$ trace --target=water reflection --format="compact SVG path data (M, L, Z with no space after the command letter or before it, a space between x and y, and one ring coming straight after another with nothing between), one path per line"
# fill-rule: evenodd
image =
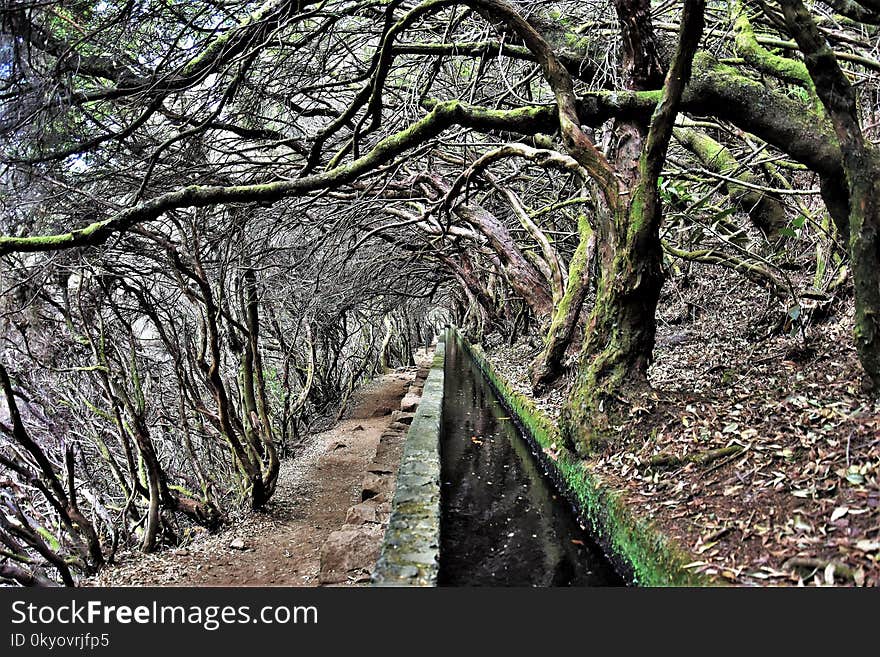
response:
M469 586L490 585L521 586L594 586L623 584L606 559L577 522L569 505L556 491L497 397L462 347L451 336L447 341L443 419L442 462L443 500L439 580L441 585Z

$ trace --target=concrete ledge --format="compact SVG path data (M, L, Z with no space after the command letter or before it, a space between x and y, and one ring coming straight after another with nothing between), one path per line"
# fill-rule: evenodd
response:
M438 341L432 365L424 386L421 401L410 425L399 469L389 522L382 544L381 553L372 577L373 584L380 586L437 586L440 526L440 440L444 382L445 342Z
M644 586L713 586L721 583L705 575L692 572L688 567L692 557L676 542L663 534L646 518L624 501L621 494L607 486L589 464L563 448L557 425L538 409L532 400L517 392L495 371L479 345L472 345L455 330L453 339L459 339L501 398L507 409L538 456L544 468L577 511L580 519L588 528L621 574L632 583ZM549 458L545 450L556 449L557 459Z

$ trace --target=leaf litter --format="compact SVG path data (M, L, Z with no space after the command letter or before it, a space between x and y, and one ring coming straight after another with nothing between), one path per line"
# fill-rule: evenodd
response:
M654 390L630 401L633 410L627 423L617 428L622 438L612 449L592 456L589 466L661 530L694 555L687 567L735 585L880 586L880 405L859 387L861 371L852 343L852 300L837 301L828 318L796 335L764 335L754 308L767 305L766 293L751 285L744 294L741 280L727 272L704 267L688 289L666 292L661 302L655 359L648 376ZM487 349L489 360L516 391L533 398L543 412L557 420L571 383L570 375L546 396L534 399L527 369L540 345L522 342ZM726 456L700 463L687 458L731 447ZM672 464L667 467L650 466L659 459ZM695 317L691 310L698 304L701 310Z

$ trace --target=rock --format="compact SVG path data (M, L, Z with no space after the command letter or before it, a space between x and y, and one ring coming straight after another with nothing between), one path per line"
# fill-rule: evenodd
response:
M380 522L377 513L377 505L373 502L368 500L351 507L348 509L345 521L345 525L362 525L368 523L375 523Z
M420 396L411 393L407 393L400 402L400 410L407 413L412 412L416 410L421 400Z
M364 426L359 424L351 429L351 432L362 431L364 430Z
M229 548L237 550L243 551L247 549L247 547L243 539L239 538L235 538L229 543Z
M401 422L393 422L388 428L396 431L403 432L408 431L409 425Z
M376 510L377 518L380 523L387 523L391 514L391 510L392 506L391 502L383 502L376 505Z
M390 464L395 471L402 455L404 439L402 434L396 433L391 434L383 434L377 449L374 461L376 463Z
M347 526L331 533L322 547L320 555L320 582L325 583L340 583L348 580L351 572L357 577L362 577L364 573L372 570L380 552L381 540L384 534L383 528L377 524L365 524L357 527Z
M394 484L393 478L389 476L375 473L369 473L362 479L362 487L361 498L363 502L372 498L380 498L380 502L388 499Z
M402 411L394 411L392 414L392 420L409 426L412 422L414 417L414 413L406 413Z
M381 406L376 408L371 415L373 417L382 417L388 415L392 413L392 409L386 406Z

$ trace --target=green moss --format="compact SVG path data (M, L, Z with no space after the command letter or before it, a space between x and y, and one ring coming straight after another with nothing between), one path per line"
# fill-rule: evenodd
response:
M761 71L789 81L811 87L812 83L808 71L802 62L777 55L772 53L758 43L748 15L741 1L731 2L731 9L735 13L734 20L735 43L737 50L744 60Z
M565 35L565 42L567 47L572 50L579 53L585 51L590 47L591 43L590 39L568 31Z
M718 584L709 576L694 572L686 567L692 560L691 556L672 540L661 533L649 520L639 517L627 503L621 493L607 486L587 462L580 459L563 447L558 427L536 407L532 400L514 391L506 381L500 377L488 361L479 345L471 345L458 334L458 338L490 381L521 426L538 447L544 464L576 507L580 515L615 562L622 564L634 583L645 586L705 586ZM553 460L540 450L552 450L559 455Z
M571 18L566 14L562 11L556 8L553 8L548 11L548 16L555 22L564 25L571 25Z
M191 499L196 500L200 499L200 496L194 492L184 487L184 486L169 484L168 489L178 493L182 495Z
M638 234L650 229L650 224L654 221L654 217L645 212L646 202L646 195L650 193L655 193L656 181L651 181L649 184L641 180L632 193L633 194L626 222L619 222L626 226L629 234L628 240L632 242ZM644 171L647 166L645 162L646 154L641 155L640 169Z
M678 139L683 142L697 155L701 162L724 174L734 174L740 165L728 149L705 133L692 129L676 129L675 134Z
M560 331L568 315L572 304L583 284L584 270L589 263L588 245L592 230L586 216L582 212L578 218L579 243L571 260L568 272L568 281L565 291L554 312L546 341L548 345L552 342L555 333Z
M662 90L648 90L646 91L607 91L591 92L586 97L592 97L600 100L602 106L607 108L610 117L614 112L623 111L634 106L642 108L647 108L656 105L662 98Z
M736 48L745 61L759 71L766 74L800 86L808 93L809 103L821 116L824 112L823 107L816 94L812 79L806 67L803 62L772 53L759 43L754 32L750 21L742 2L738 1L731 3L731 9L734 13L734 27Z

